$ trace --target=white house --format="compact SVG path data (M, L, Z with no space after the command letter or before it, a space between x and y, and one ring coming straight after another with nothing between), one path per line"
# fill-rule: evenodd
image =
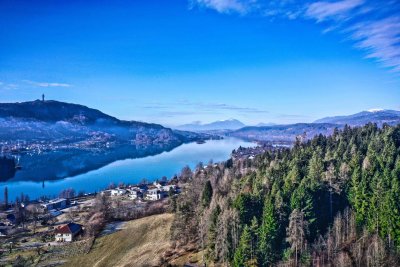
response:
M162 199L168 196L168 192L163 191L156 188L157 189L149 189L146 194L146 199L149 200L153 200L151 201Z
M73 223L69 223L58 227L55 231L55 240L58 242L70 242L74 241L75 237L82 231L82 226L78 224Z
M149 189L146 194L146 199L151 200L157 200L159 199L158 196L159 189L155 188L157 189Z
M111 192L111 196L121 196L127 193L127 190L119 188L115 188L117 189L112 189Z

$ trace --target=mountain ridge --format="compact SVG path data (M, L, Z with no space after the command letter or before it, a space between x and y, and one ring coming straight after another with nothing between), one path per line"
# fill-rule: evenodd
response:
M92 124L99 120L108 121L109 123L120 124L135 124L140 125L140 124L164 127L158 124L135 121L131 121L121 120L105 113L97 109L91 108L84 105L53 100L48 100L44 101L38 100L33 101L10 103L0 103L0 117L9 117L25 119L35 119L40 121L49 122L65 121L73 123L84 124Z
M298 123L294 124L286 124L257 127L258 126L248 126L228 133L229 136L240 138L247 140L257 141L288 142L293 142L297 136L304 135L308 138L312 138L314 136L318 134L329 135L333 132L335 128L342 128L342 126L334 124L326 123Z
M209 123L204 124L198 123L194 123L181 125L174 128L181 130L198 131L202 131L223 130L234 130L239 129L246 126L245 124L240 121L236 119L230 119L226 120L222 120L216 121Z
M50 100L43 101L39 100L22 102L12 103L0 103L0 141L9 139L12 140L19 139L28 140L41 139L53 141L61 139L65 140L70 139L69 142L79 141L96 136L109 140L110 139L120 142L129 142L137 144L180 144L186 142L206 138L199 134L180 131L175 131L158 124L133 121L120 120L115 117L111 116L100 111L83 105Z
M315 121L312 123L331 123L343 125L346 124L352 126L362 126L370 122L376 123L380 126L386 123L391 125L400 123L400 111L395 110L379 109L372 109L374 110L364 111L349 115L331 116L322 118Z

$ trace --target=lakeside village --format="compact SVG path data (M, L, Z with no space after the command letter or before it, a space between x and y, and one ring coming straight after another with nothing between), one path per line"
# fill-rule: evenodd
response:
M97 236L111 233L117 230L112 226L119 221L125 221L167 212L172 203L180 192L179 180L177 176L169 180L165 177L152 183L144 181L136 185L127 185L121 184L115 187L112 183L107 189L97 193L75 195L74 189L63 190L57 199L31 201L23 194L12 203L8 203L8 188L4 188L4 202L0 204L1 208L0 215L0 266L15 260L14 256L18 255L18 258L26 260L22 255L32 253L36 257L55 257L60 253L69 253L72 244L73 249L79 248L85 250L90 242ZM185 167L181 172L191 176L190 167ZM56 263L59 261L54 259Z
M71 140L68 138L63 138L48 142L44 140L32 140L0 141L0 155L17 155L24 154L31 155L40 154L46 152L56 151L68 149L83 149L95 151L100 151L117 146L118 144L113 135L105 133L98 131L91 131L89 137L84 140L76 142L68 142Z

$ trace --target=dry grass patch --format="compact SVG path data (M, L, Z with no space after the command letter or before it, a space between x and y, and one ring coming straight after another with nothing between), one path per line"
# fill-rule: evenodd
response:
M160 214L128 222L125 229L107 236L97 239L90 253L85 255L80 255L71 259L65 266L77 267L94 266L98 267L119 266L158 266L160 258L163 252L167 250L170 246L170 229L174 215L172 214Z

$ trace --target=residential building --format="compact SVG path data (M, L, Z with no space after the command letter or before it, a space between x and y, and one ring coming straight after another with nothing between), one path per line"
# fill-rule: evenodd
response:
M127 193L127 190L126 189L118 188L114 188L116 189L111 189L111 196L121 196Z
M54 199L49 201L49 202L41 204L42 207L47 210L63 209L67 207L67 200L62 198L58 198L60 199Z
M154 201L155 200L159 200L164 198L168 196L168 192L163 191L156 188L154 189L149 189L146 194L146 199Z
M79 224L73 223L69 223L58 227L55 231L55 240L58 242L73 242L76 237L82 230L82 226Z

